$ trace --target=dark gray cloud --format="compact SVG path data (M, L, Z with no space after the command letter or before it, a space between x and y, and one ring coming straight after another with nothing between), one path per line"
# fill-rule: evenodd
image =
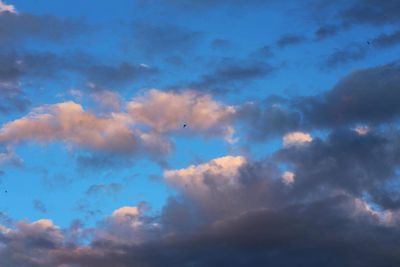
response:
M22 89L20 87L19 81L20 73L15 56L16 55L10 54L0 54L0 95L2 99L0 106L0 113L11 113L16 111L21 112L26 110L30 103L30 102L25 96Z
M280 48L283 48L289 46L296 45L302 43L304 43L307 39L305 36L296 34L288 34L283 36L277 41L276 45Z
M369 68L352 72L341 79L329 90L319 95L304 97L299 96L288 98L277 96L271 96L264 100L259 100L242 104L237 108L236 121L249 140L256 141L263 141L279 137L291 131L309 131L315 129L332 129L346 127L355 127L360 125L377 126L398 121L400 117L400 110L397 104L400 100L400 90L399 86L400 69L398 61L388 64Z
M338 34L339 30L339 27L335 25L322 25L324 26L320 26L315 32L315 39L318 41L323 40L327 38L332 37Z
M400 6L398 1L394 0L378 1L380 0L357 0L349 3L352 3L337 14L345 23L354 24L363 24L376 25L378 26L386 24L396 24L400 23Z
M337 49L327 57L324 61L324 67L329 68L329 69L336 68L342 65L350 63L356 61L361 60L365 58L367 54L367 44L351 44L339 49Z
M33 205L34 209L42 213L47 213L47 209L45 204L41 201L36 199L35 201L34 199Z
M135 81L139 80L143 80L152 76L159 73L158 69L147 65L139 64L134 65L134 64L123 62L118 65L95 64L84 69L83 73L84 72L88 80L106 86L113 86L126 85Z
M115 65L99 63L97 59L87 54L71 52L65 52L60 54L56 54L51 52L11 52L7 51L0 54L0 94L3 100L0 106L0 112L4 113L19 112L25 111L30 103L21 87L21 82L33 83L42 81L43 79L54 80L62 80L72 73L78 75L87 81L98 84L104 87L112 86L113 88L148 79L158 74L159 70L155 67L139 64L124 62Z
M373 201L381 206L385 209L395 209L400 207L400 194L391 191L386 187L393 179L397 179L396 170L400 163L399 142L399 135L386 132L376 132L372 131L362 136L353 130L335 130L324 140L316 139L310 144L298 147L296 146L286 148L278 152L276 156L280 161L288 164L293 167L293 172L296 173L296 184L292 189L299 194L316 194L316 192L327 193L327 191L344 190L354 196L361 198L366 194L372 197ZM386 202L382 198L382 196L387 196Z
M40 40L56 42L63 40L69 39L74 36L87 32L89 30L89 26L84 21L80 20L80 21L68 19L64 19L48 15L40 15L42 16L24 13L15 14L7 12L2 12L0 15L0 47L9 48L10 44L17 46L24 44L20 41L31 40Z
M399 262L398 215L393 213L387 218L367 207L361 198L356 197L360 192L356 188L371 188L375 185L380 186L385 183L387 172L378 177L388 154L380 149L396 142L383 135L357 136L349 132L336 132L325 140L314 140L309 147L284 149L276 155L292 164L297 178L292 186L284 185L279 178L278 168L268 159L248 163L240 169L235 186L216 187L214 183L223 178L214 173L209 173L203 177L203 185L207 187L206 196L199 198L193 197L188 189L183 189L181 196L171 198L164 208L161 217L124 217L116 221L112 217L90 230L97 238L83 249L76 244L63 242L56 227L41 228L37 225L20 224L15 232L0 234L0 241L4 246L0 253L0 263L5 266L44 267L63 265L81 267L100 266L189 266L262 266L266 265L281 266L392 266ZM144 230L128 226L140 221ZM132 243L119 243L126 236ZM376 152L384 152L383 158L379 159L380 153L369 159ZM162 228L151 228L154 223L162 224ZM362 169L367 173L362 177L358 176ZM303 154L294 149L304 149ZM388 208L384 212L396 212ZM315 161L317 166L308 166ZM340 176L339 182L333 179ZM139 237L140 243L134 243ZM22 253L26 250L33 253ZM308 179L314 179L314 184Z
M195 81L189 84L189 87L201 90L216 92L226 92L237 88L237 86L256 80L266 78L275 71L275 67L266 62L256 59L251 58L242 59L224 58L217 63L215 67Z
M400 66L398 61L392 63L357 71L351 73L342 79L330 90L320 96L301 98L297 100L297 106L302 112L306 121L314 127L332 127L357 123L377 124L392 121L399 118L400 114L400 109L398 104L400 100Z
M389 34L382 34L373 39L371 42L375 47L382 48L386 48L398 45L400 44L400 31L396 31Z
M278 97L270 97L263 101L259 101L245 104L240 107L237 114L237 119L243 123L245 132L251 141L262 141L283 135L288 132L300 129L302 125L301 120L301 113L291 108L290 104L288 99L276 96Z

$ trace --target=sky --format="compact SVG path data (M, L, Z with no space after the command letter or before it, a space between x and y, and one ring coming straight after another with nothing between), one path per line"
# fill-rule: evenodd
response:
M117 0L113 1L39 0L0 0L0 267L81 267L234 266L398 266L400 261L400 196L399 192L400 158L400 2L396 0L304 0Z

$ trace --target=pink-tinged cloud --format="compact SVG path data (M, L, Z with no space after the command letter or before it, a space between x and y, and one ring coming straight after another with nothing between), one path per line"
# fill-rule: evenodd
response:
M147 125L159 133L174 132L182 129L183 125L187 123L187 131L191 131L203 134L217 136L224 136L227 141L234 142L233 138L234 130L232 126L232 122L233 116L236 112L235 108L231 106L227 106L213 100L211 96L197 93L193 91L173 92L164 92L153 89L144 95L133 99L128 105L128 112L136 123Z
M143 217L146 210L146 205L141 203L137 206L126 206L116 209L111 216L107 218L102 222L99 225L94 231L94 240L99 240L121 244L137 244L146 241L150 238L149 231L157 231L158 225L146 222Z
M130 153L135 150L138 142L132 131L128 126L126 120L116 114L112 114L108 117L98 117L91 113L84 110L81 105L73 102L66 102L52 105L44 106L34 109L31 113L24 117L13 121L4 125L0 130L0 142L16 144L26 141L31 141L43 143L47 143L57 141L61 141L79 148L84 148L101 151L124 153Z
M167 182L192 197L199 200L206 198L213 190L222 191L229 189L237 188L239 185L238 181L239 175L239 169L246 164L246 159L241 156L226 156L224 157L216 158L206 163L198 165L192 165L186 168L178 170L168 170L164 171L164 176Z
M293 184L295 181L295 173L289 171L285 171L282 175L282 180L284 184L289 185Z
M309 143L313 140L312 136L308 133L301 132L297 131L298 132L291 132L287 134L283 137L283 143L285 147L293 146L297 146L302 145Z
M95 103L99 106L101 110L117 112L119 112L121 108L122 102L120 95L116 93L111 91L104 90L102 91L98 91L91 94L92 97Z
M203 136L219 136L230 142L234 142L234 130L232 123L235 108L231 106L226 106L213 100L210 95L201 95L191 91L177 93L173 92L164 92L156 90L151 90L144 96L138 97L127 104L127 112L109 112L113 110L121 110L119 96L113 93L104 92L97 99L105 108L108 112L98 114L92 111L87 111L79 104L72 101L40 106L32 110L28 115L5 124L0 129L0 144L11 147L25 142L45 143L56 142L61 142L73 149L85 149L95 152L112 153L120 155L132 155L140 151L157 158L167 155L174 149L173 144L169 138L169 134L183 130L183 124L187 124L186 132ZM10 154L1 154L5 159Z
M0 13L7 12L14 13L12 14L17 14L17 11L13 5L7 4L0 0Z

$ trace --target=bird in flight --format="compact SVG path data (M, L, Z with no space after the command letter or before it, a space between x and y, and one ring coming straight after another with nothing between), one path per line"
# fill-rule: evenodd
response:
M187 126L187 124L183 124L183 128L186 128Z

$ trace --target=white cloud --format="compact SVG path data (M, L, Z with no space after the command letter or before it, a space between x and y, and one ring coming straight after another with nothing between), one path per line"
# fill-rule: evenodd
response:
M188 124L185 130L195 133L210 135L223 135L227 141L234 142L234 130L231 124L234 115L236 111L234 107L224 105L212 99L211 95L203 95L192 91L176 92L165 92L153 89L145 95L134 99L128 103L128 111L134 121L139 124L146 124L159 133L172 132L181 130L183 125Z
M283 137L283 141L284 147L294 146L298 145L302 145L311 142L313 139L309 133L307 133L298 131L296 132L291 132L287 134Z
M368 126L358 126L353 129L356 133L357 131L357 134L361 136L365 135L369 133L370 129Z
M209 162L198 165L192 165L186 168L178 170L168 170L164 171L164 177L168 183L179 188L189 194L201 198L208 194L211 188L218 190L223 190L227 187L235 187L239 184L237 180L239 173L239 169L247 162L245 158L241 156L226 156L211 160ZM208 180L212 179L212 181Z
M295 179L295 173L289 171L285 171L282 175L283 184L284 182L286 185L290 185L294 183Z

